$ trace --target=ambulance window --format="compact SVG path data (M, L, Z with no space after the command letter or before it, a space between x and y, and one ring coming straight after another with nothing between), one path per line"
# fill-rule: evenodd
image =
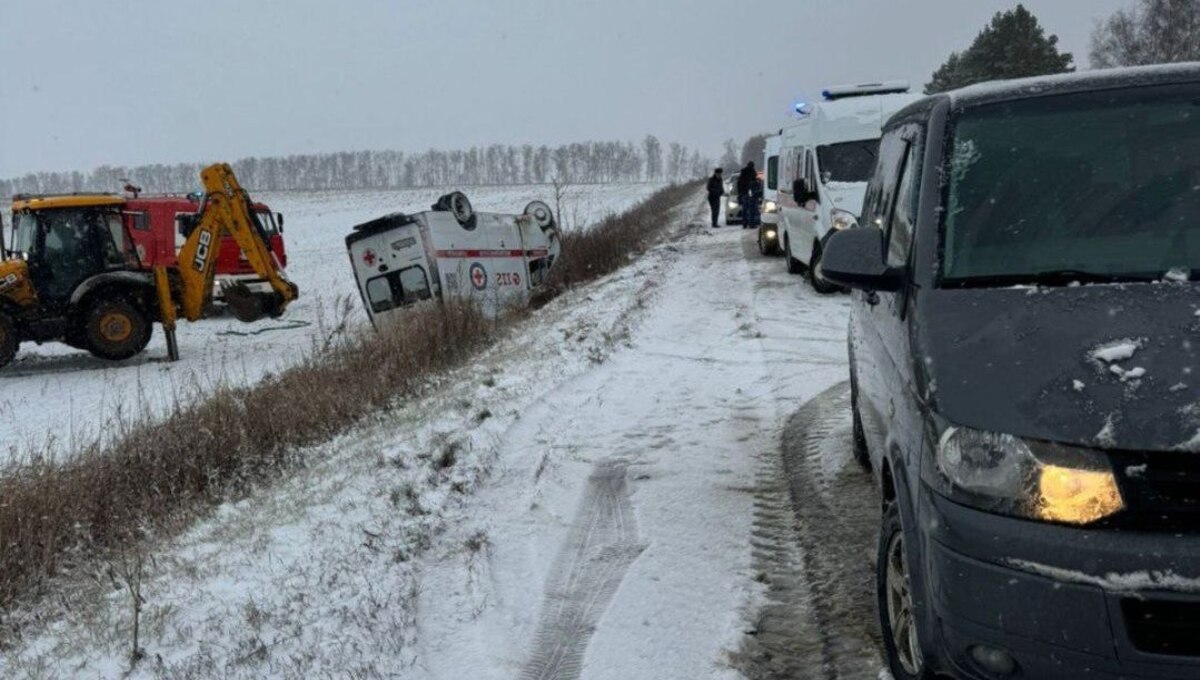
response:
M779 158L778 156L772 156L768 158L767 165L767 188L770 190L778 190Z
M376 313L387 311L395 307L392 289L387 276L380 276L368 281L367 286L367 295L373 312Z
M413 266L400 271L398 275L404 298L404 303L408 304L424 300L430 299L432 295L427 277L424 269L418 266Z
M366 287L367 297L373 313L379 313L403 306L430 299L432 293L425 270L418 265L395 272L391 272L368 280Z

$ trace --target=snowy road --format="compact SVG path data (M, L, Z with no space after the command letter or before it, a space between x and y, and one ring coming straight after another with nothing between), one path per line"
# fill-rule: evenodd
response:
M478 612L447 611L441 594L456 587L454 570L431 565L422 605L425 631L438 639L426 646L425 664L430 678L609 679L773 676L761 653L768 650L775 665L787 657L797 677L862 677L852 671L878 673L869 637L856 632L870 625L860 598L836 606L846 595L827 588L845 554L814 564L806 551L824 551L828 517L800 517L813 523L800 536L794 535L779 445L809 447L795 438L810 435L825 458L817 462L820 476L796 491L837 494L844 471L866 496L871 491L838 440L845 399L830 401L836 416L820 415L817 430L805 432L792 416L802 404L845 379L845 296L821 297L785 272L781 260L760 258L754 249L751 232L734 229L688 236L624 348L598 367L553 389L506 434L497 455L506 467L470 513L484 519L490 546L488 607ZM771 649L749 645L747 631L763 627L761 612L783 598L793 609L797 630L760 631L776 637ZM802 559L785 565L763 561L762 543L773 536L789 542ZM839 617L857 636L846 644L822 634L830 617ZM772 569L787 566L794 581L789 589L770 582ZM596 477L610 478L622 474L620 489L596 494ZM847 546L861 571L869 564L865 543ZM779 512L769 519L761 510L773 498ZM838 505L834 497L816 504L826 514ZM795 646L808 629L815 645Z

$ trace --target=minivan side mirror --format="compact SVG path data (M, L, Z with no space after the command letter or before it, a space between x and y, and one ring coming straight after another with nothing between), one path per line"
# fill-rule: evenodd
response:
M284 226L284 215L280 211L275 214L279 232L283 234Z
M906 267L890 267L884 259L884 233L876 226L865 226L838 231L833 233L825 247L822 259L822 274L827 280L848 288L869 291L892 292L900 290L907 278L908 272Z

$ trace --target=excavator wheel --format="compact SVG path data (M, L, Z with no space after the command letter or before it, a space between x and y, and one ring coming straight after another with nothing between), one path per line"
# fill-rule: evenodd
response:
M152 332L152 325L144 312L124 298L108 298L99 300L91 307L84 322L84 331L88 344L88 350L97 357L114 361L127 359L141 353L149 343Z
M19 346L19 342L16 333L15 325L10 317L6 314L0 312L0 367L7 365L14 359Z

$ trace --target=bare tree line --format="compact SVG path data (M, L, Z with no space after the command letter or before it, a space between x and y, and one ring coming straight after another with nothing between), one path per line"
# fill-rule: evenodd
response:
M650 181L683 181L705 176L713 162L698 151L676 143L665 145L651 134L639 143L616 141L591 141L550 147L545 145L493 145L462 150L432 150L411 154L398 151L358 151L241 159L233 164L243 185L257 191L383 189L464 185L506 185L557 182L572 184ZM135 167L101 166L90 171L39 172L0 181L0 195L120 190L125 179L150 192L177 192L191 190L197 185L201 163L144 165Z
M1102 68L1194 61L1200 59L1200 0L1139 0L1131 8L1119 10L1097 26L1092 37L1091 60L1093 67Z

